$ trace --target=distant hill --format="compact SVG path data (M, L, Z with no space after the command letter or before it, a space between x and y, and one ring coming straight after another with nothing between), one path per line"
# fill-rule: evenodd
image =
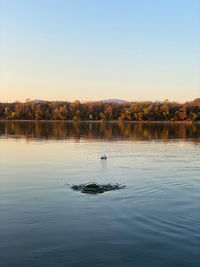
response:
M101 100L100 102L107 103L112 103L112 102L120 104L128 102L128 101L120 99L109 99L105 100Z
M122 104L128 102L128 101L120 99L108 99L104 100L92 101L93 102L98 102L109 103L113 103ZM33 100L33 102L35 102L37 104L45 102L45 100L37 99ZM56 102L60 103L58 102L64 102L62 101L56 101ZM47 101L50 102L55 102L53 101ZM26 102L32 101L30 100Z
M36 99L32 101L36 103L40 103L44 102L44 100Z

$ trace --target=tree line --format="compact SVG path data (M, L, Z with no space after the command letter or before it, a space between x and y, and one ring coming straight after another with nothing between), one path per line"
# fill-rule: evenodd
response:
M171 102L167 100L163 102L132 102L118 103L112 102L106 103L101 101L97 102L88 102L82 103L78 100L73 102L51 101L43 101L39 102L32 101L28 101L24 103L17 102L9 103L0 103L0 120L7 120L72 120L76 121L87 120L103 120L110 121L114 120L125 121L196 121L200 120L200 97L192 101L183 103Z

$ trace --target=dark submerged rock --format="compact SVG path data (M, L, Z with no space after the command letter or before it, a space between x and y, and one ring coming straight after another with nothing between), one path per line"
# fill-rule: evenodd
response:
M83 185L73 185L71 188L76 191L79 191L81 189Z
M83 193L94 194L99 193L103 193L108 191L121 189L126 187L124 185L116 184L106 184L102 185L95 183L85 183L87 184L73 185L71 188L76 191L79 191Z
M95 183L87 183L89 184L85 184L83 188L85 190L83 191L87 191L98 192L101 188L99 187L101 186Z
M96 190L100 188L100 185L99 185L95 183L87 183L89 184L85 184L84 187L90 190Z

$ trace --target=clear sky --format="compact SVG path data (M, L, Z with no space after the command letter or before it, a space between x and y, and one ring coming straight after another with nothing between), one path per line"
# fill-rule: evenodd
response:
M27 0L0 0L0 102L30 99L61 100L96 100L112 98L117 98L129 100L162 100L167 99L181 102L200 97L200 0Z

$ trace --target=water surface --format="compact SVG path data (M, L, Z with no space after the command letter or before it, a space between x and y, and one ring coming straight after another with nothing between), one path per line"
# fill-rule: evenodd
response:
M200 242L200 125L196 124L122 123L80 123L58 122L0 122L0 249L1 253L0 266L135 266L200 266L199 248ZM70 189L70 185L83 183L91 181L102 183L118 183L127 185L125 189L95 195L81 194ZM99 160L102 154L106 154L109 158L105 161Z

